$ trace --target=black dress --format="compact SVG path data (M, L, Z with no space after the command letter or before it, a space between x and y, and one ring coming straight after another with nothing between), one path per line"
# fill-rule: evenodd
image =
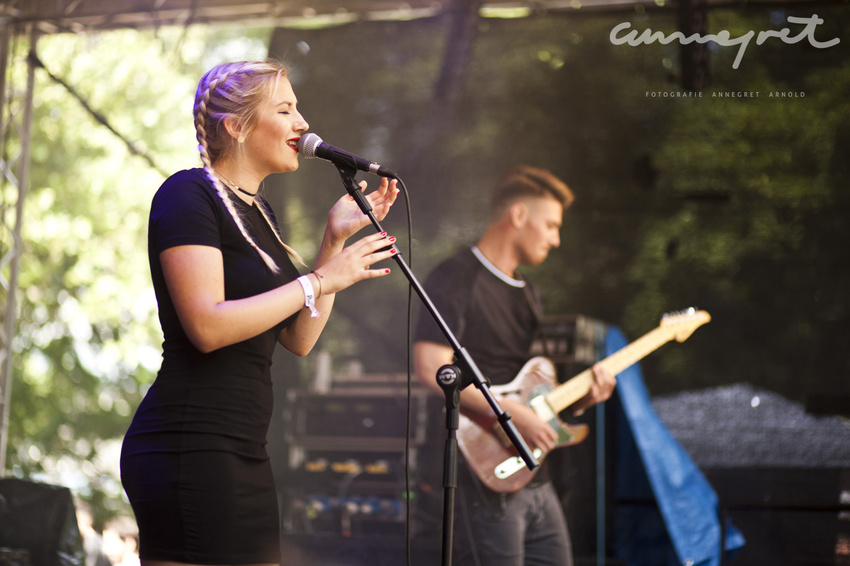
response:
M278 505L270 462L265 446L273 404L270 364L279 333L296 315L254 338L205 354L194 348L181 326L166 287L158 255L165 249L181 245L202 245L220 248L224 261L225 299L230 300L253 296L294 280L299 274L258 209L235 197L231 197L256 243L273 257L282 270L274 275L238 229L202 169L177 172L165 182L154 197L150 217L148 246L150 265L164 338L162 367L138 409L124 440L121 457L121 478L139 525L140 558L202 564L280 563L280 541Z

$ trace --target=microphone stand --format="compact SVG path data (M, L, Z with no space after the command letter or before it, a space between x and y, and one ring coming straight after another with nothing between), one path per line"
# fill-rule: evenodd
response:
M450 566L453 537L454 506L457 483L457 458L458 446L456 436L459 422L460 390L473 383L482 393L492 409L499 423L522 459L530 470L538 469L539 464L512 422L510 414L503 410L489 389L489 381L484 377L467 351L459 342L403 258L398 248L393 258L399 266L446 338L454 351L456 363L443 366L438 370L436 378L446 397L446 418L447 438L446 442L443 479L444 483L444 497L442 543L442 566ZM363 192L353 180L358 170L354 167L335 163L347 191L379 233L384 231Z

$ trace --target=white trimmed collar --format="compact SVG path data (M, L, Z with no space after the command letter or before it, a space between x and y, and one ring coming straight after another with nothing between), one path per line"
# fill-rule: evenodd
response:
M476 246L472 246L471 250L478 260L494 275L504 282L514 287L521 288L526 287L526 282L522 280L511 277L500 270L485 257Z

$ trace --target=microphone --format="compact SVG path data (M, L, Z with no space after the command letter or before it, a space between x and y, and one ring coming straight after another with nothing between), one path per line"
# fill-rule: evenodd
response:
M324 159L338 165L345 166L384 177L393 178L399 178L393 171L374 162L365 159L325 143L317 134L307 133L300 137L296 145L300 154L309 159L318 158Z

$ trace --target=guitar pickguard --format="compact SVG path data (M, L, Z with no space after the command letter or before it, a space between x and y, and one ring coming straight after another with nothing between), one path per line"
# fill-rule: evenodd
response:
M555 447L560 447L575 444L583 440L586 433L582 437L580 441L575 438L587 427L581 426L573 427L565 424L547 402L545 395L555 387L542 384L533 388L529 395L528 404L542 420L548 423L558 434L558 439Z

